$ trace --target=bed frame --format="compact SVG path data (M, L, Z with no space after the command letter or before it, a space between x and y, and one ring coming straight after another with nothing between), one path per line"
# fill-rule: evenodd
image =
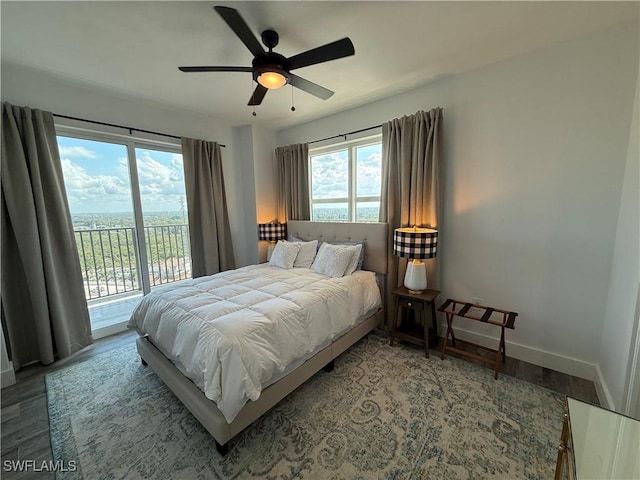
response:
M186 377L154 346L148 337L138 337L137 342L137 349L143 363L151 368L165 383L214 438L219 453L224 456L228 451L230 440L323 368L327 371L332 371L334 359L383 322L385 309L381 308L371 316L358 324L308 359L304 363L276 382L264 389L257 401L248 401L232 422L228 423L213 401L207 398L204 394L191 380ZM379 223L341 223L289 221L287 226L289 234L304 240L318 239L324 241L365 241L365 255L363 268L385 275L387 271L387 224Z

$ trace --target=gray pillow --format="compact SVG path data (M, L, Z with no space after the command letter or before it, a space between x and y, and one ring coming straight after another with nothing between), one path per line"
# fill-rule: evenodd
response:
M309 242L297 241L290 243L295 243L300 246L299 251L296 258L293 266L296 267L306 268L310 268L313 262L316 255L318 242L317 239Z

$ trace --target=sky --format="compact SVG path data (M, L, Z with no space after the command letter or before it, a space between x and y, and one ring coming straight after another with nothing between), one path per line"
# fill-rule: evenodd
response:
M94 213L124 213L133 211L131 195L131 188L126 146L124 145L58 136L58 144L71 214ZM136 148L135 152L143 212L178 211L186 210L182 155L154 150Z
M312 172L312 197L316 199L343 198L348 197L348 156L347 149L324 154L312 156L311 168ZM356 148L357 190L357 196L379 196L381 187L381 144L360 147Z

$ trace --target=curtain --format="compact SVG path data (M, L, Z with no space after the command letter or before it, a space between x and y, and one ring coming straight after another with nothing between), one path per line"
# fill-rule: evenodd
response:
M52 113L26 107L18 107L2 102L1 181L1 235L2 289L1 293L3 324L15 370L36 360L48 365L57 358L64 358L92 343L90 320L85 298L81 269L66 194Z
M442 154L442 108L436 108L428 112L420 111L413 115L392 120L382 125L382 198L379 221L389 223L388 284L393 288L402 286L407 261L393 255L393 236L395 228L411 226L438 228L441 202L440 169ZM438 256L426 261L428 288L439 289L439 264ZM393 299L388 296L390 301L391 306Z
M230 226L227 208L222 165L221 149L219 143L187 138L181 138L188 212L193 278L204 276L235 268Z
M283 223L289 220L310 220L309 175L309 147L306 143L275 148L279 186L278 213L278 220Z

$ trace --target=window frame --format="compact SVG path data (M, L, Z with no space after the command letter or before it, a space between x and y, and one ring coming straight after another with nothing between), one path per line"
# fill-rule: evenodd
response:
M313 215L314 205L318 204L339 203L347 203L347 219L343 221L346 223L374 223L357 219L357 207L358 203L370 202L377 202L381 205L381 192L376 196L357 196L357 149L379 144L382 152L382 133L378 134L364 137L339 143L330 144L315 148L309 149L308 159L309 167L309 191L310 213L311 221L322 222L328 222L333 221L344 222L340 220L323 220L315 219ZM348 186L348 197L340 197L317 199L313 199L313 172L312 157L324 154L347 150L348 174L347 182Z

